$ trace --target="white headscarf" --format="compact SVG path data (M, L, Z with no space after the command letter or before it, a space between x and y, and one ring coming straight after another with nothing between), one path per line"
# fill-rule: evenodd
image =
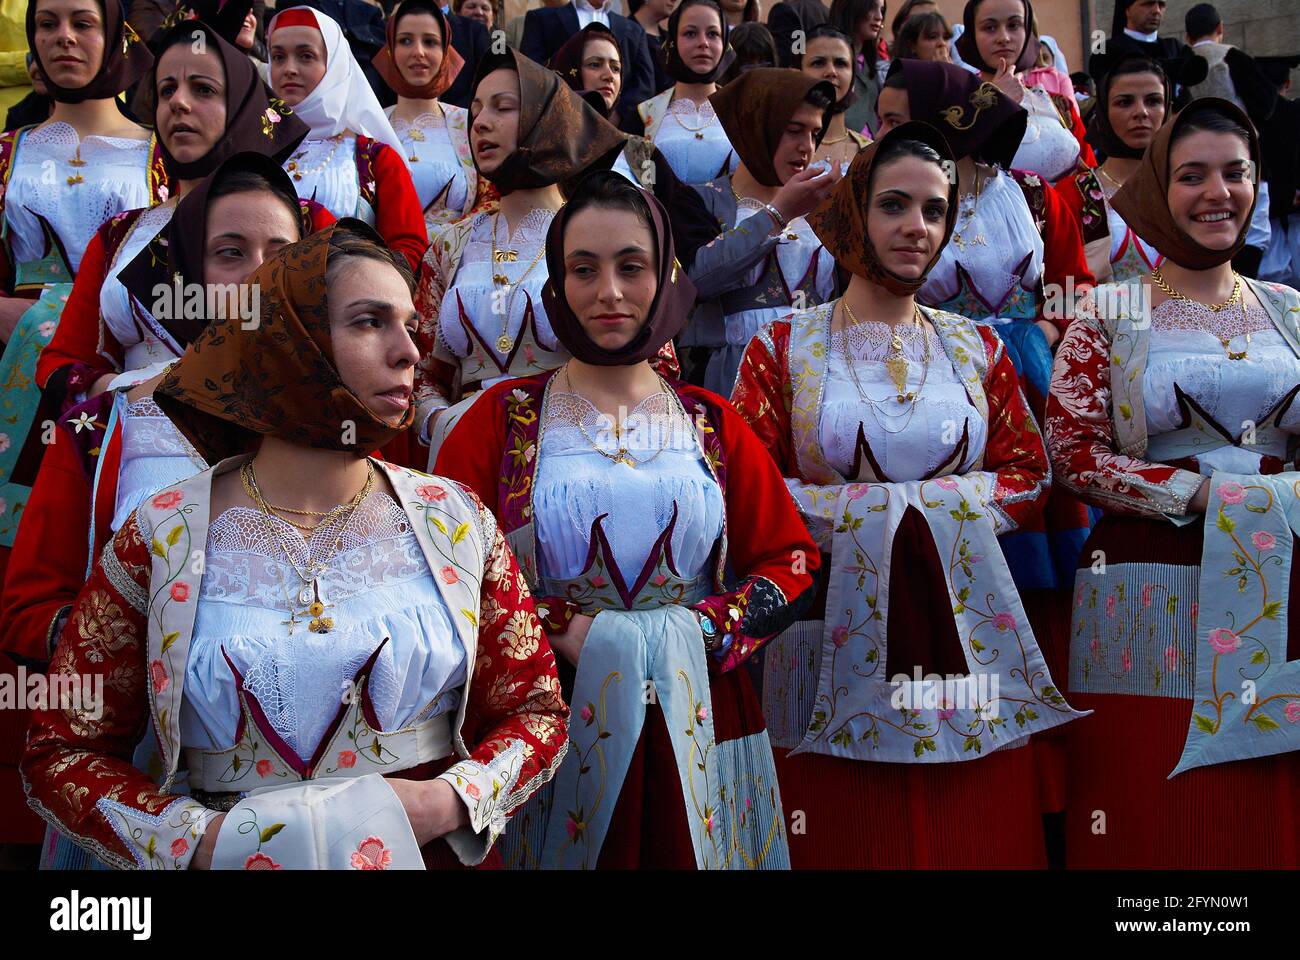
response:
M293 107L293 113L309 125L311 139L324 139L348 131L382 142L393 148L405 160L406 152L361 68L351 51L343 31L333 19L321 11L307 7L291 7L278 12L271 21L267 31L268 43L281 16L289 10L305 10L311 13L323 37L326 56L326 71L319 83L301 102Z

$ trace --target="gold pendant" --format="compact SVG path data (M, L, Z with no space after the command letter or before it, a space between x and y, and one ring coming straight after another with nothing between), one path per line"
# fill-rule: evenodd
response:
M901 398L905 391L908 372L908 363L902 356L895 356L884 360L886 371L895 387L897 393Z
M704 133L697 131L695 134L695 139L700 140L704 140Z
M496 345L500 353L504 354L508 354L511 350L513 346L513 340L508 334L503 334L496 340Z
M423 132L419 130L410 130L410 136L413 141L423 142L425 139Z
M1239 352L1228 351L1228 358L1235 361L1245 359L1248 354L1248 350Z
M626 453L622 451L614 460L615 463L621 463L633 469L637 468L637 462Z
M71 186L79 184L84 182L84 178L79 174L77 175L67 177L67 185Z
M493 256L494 262L500 263L505 262L517 262L518 256L517 250L509 249L493 251Z
M86 161L82 160L78 155L72 159L67 161L70 166L75 167L81 167L86 165Z
M334 626L334 622L332 618L326 617L318 617L311 620L309 624L309 630L316 633L328 633Z
M493 283L509 288L509 281L507 276L503 274L493 274Z

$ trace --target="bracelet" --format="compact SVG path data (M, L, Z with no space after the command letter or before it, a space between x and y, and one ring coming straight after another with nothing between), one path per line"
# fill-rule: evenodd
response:
M784 230L788 221L784 218L773 204L769 203L764 205L764 208L774 220L777 230Z

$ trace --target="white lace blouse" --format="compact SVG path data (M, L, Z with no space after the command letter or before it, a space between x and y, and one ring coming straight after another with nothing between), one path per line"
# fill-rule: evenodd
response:
M1012 162L1012 168L1034 171L1053 183L1074 169L1080 154L1080 145L1071 129L1064 126L1059 113L1049 94L1040 87L1027 87L1021 105L1029 112L1026 131Z
M922 479L952 457L965 432L969 443L958 472L966 472L977 460L987 443L987 424L971 402L936 333L909 326L897 328L908 370L905 390L919 393L916 403L896 401L897 390L883 363L891 353L892 326L875 321L861 321L852 327L832 334L828 356L828 369L819 423L819 439L829 464L849 480L858 478L853 468L860 428L874 458L888 481L897 482ZM853 369L849 367L848 357L853 356ZM861 466L868 465L864 453Z
M594 520L604 514L603 529L622 577L629 587L636 581L656 541L669 526L675 503L678 515L670 542L678 576L688 580L707 573L711 554L722 529L724 506L722 492L704 462L692 424L683 420L677 399L661 392L643 400L626 417L627 432L616 442L612 423L582 396L553 389L545 409L539 465L534 479L533 502L542 575L558 579L575 578L586 569ZM624 445L638 465L634 469L599 454L592 448L592 441L613 455Z
M362 200L356 158L356 137L349 133L326 139L305 138L284 165L300 197L313 200L326 208L337 218L356 217L373 226L375 222L375 213L371 206Z
M689 98L673 98L656 133L652 139L679 179L685 184L703 184L734 171L738 165L738 158L710 103L706 101L698 107Z
M1250 307L1244 322L1239 307L1214 314L1200 305L1168 299L1153 309L1148 361L1143 378L1143 395L1149 436L1180 429L1184 415L1175 390L1180 389L1233 437L1241 436L1251 422L1258 425L1300 381L1300 360L1260 307ZM1197 455L1201 473L1209 474L1215 470L1242 473L1258 473L1261 454L1283 456L1283 447L1271 448L1261 442L1248 448L1226 446ZM1300 432L1300 410L1291 402L1279 417L1279 424L1288 435ZM1227 338L1232 352L1248 351L1246 358L1230 361L1219 337ZM1244 334L1251 332L1248 347Z
M211 750L233 746L240 713L233 676L222 651L231 659L276 732L303 760L309 760L334 717L357 671L382 644L368 687L382 729L387 731L455 709L466 678L465 655L406 514L386 492L371 493L346 522L315 531L309 545L291 525L250 508L233 507L223 512L210 526L181 716L182 745ZM291 636L288 632L289 598L302 610L302 582L285 559L282 544L291 547L298 569L305 569L309 555L321 559L341 533L340 549L326 562L319 593L336 628L325 634L311 633L302 617Z
M466 205L468 184L465 169L457 155L447 132L446 120L441 112L426 113L411 121L392 117L390 108L390 120L403 145L413 181L422 209L426 211L426 219L452 212L458 217Z
M20 141L3 197L7 244L15 264L40 260L45 254L46 239L41 221L47 222L58 236L73 274L79 269L81 259L95 231L108 219L126 210L148 207L151 201L148 177L150 138L138 139L89 136L80 141L80 165L76 165L79 141L75 128L64 122L52 122L27 132Z

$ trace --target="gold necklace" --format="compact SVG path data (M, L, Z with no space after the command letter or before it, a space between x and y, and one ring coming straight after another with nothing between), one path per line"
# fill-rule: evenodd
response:
M966 223L962 229L968 229L974 221L983 183L978 165L975 169L975 190L971 207L966 216ZM982 233L977 232L974 238L968 241L962 235L961 229L954 229L952 240L962 252L968 243L972 245L987 245L987 240Z
M311 542L307 541L308 561L306 574L300 570L284 538L278 534L271 523L272 509L258 486L251 459L240 468L240 475L245 491L254 502L262 516L267 537L279 546L288 564L302 585L297 597L302 609L290 598L287 580L277 566L290 614L289 619L280 623L288 626L291 637L301 615L311 618L307 628L314 633L327 633L335 627L335 619L324 615L326 609L335 605L325 602L321 595L319 582L328 562L338 551L350 517L373 489L376 476L373 463L369 462L367 479L361 490L348 502L335 509L342 520L333 544L324 558L315 561L311 555ZM327 511L326 516L336 511Z
M493 272L492 276L494 287L501 285L509 292L503 313L501 333L496 341L496 347L503 356L508 356L515 343L508 333L509 321L513 301L520 286L540 260L545 251L545 245L543 241L527 269L516 284L511 284L506 274ZM518 261L518 251L513 249L497 250L496 236L500 218L500 210L494 216L491 234L491 254L494 271L496 264Z
M616 418L611 418L614 424L615 440L618 445L618 450L612 454L600 447L587 431L581 420L577 420L577 426L584 439L595 452L617 464L621 463L633 469L656 459L666 447L662 446L654 453L643 461L632 457L629 449L622 441L623 432ZM572 387L567 361L564 368L565 380L568 392L582 398L596 410L595 406ZM659 378L663 392L668 392L669 388L661 376Z
M903 432L909 424L919 403L919 398L927 379L932 356L929 338L925 331L923 317L915 304L911 322L925 337L925 351L922 361L922 373L915 389L911 391L906 390L906 383L910 365L903 353L902 339L896 327L892 331L890 350L883 363L895 391L894 397L878 399L870 396L862 385L856 369L857 361L850 348L849 330L858 325L858 321L844 297L840 301L846 322L842 331L844 359L857 392L871 414L883 431L892 435ZM881 421L876 408L888 399L910 404L906 421L897 429L891 430Z
M293 156L285 166L286 171L291 174L295 181L302 181L306 175L314 175L319 173L331 164L345 134L341 133L325 139L334 141L334 146L330 151L323 162L310 170L304 171L298 160L307 154L307 150L303 150Z
M1234 284L1233 290L1228 300L1215 304L1205 304L1188 297L1175 289L1163 278L1159 266L1149 272L1154 284L1171 299L1190 303L1204 308L1216 314L1236 303L1240 303L1245 341L1245 351L1234 351L1230 349L1231 338L1225 339L1213 330L1206 330L1220 342L1228 358L1235 361L1248 358L1251 339L1250 331L1246 328L1248 319L1241 276L1233 270Z
M1113 184L1117 189L1122 188L1123 184L1117 180L1105 171L1104 166L1097 166L1097 172L1099 173Z

